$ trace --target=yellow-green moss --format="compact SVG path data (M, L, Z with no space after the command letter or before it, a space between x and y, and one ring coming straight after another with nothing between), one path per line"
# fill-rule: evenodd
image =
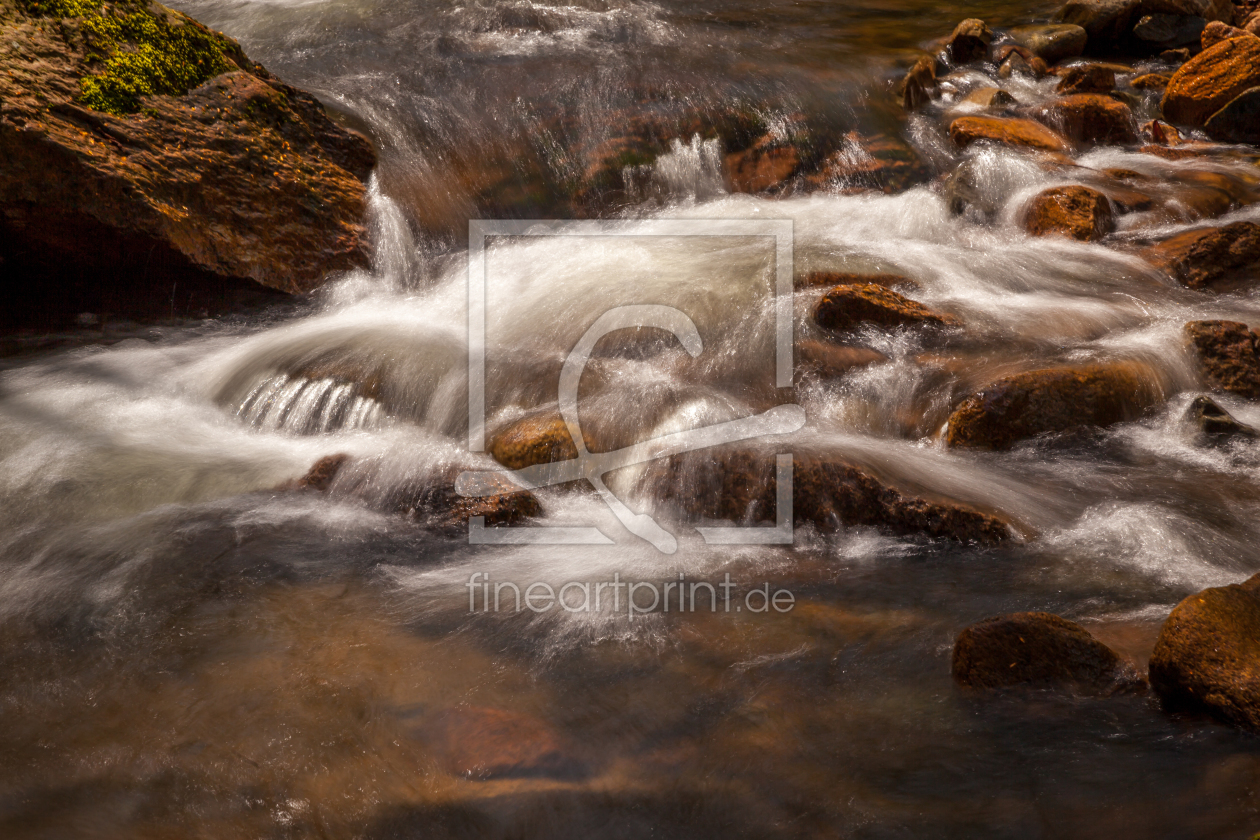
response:
M160 10L156 14L145 0L122 0L107 4L99 0L26 0L27 13L43 17L77 18L91 52L87 60L100 66L99 70L80 79L80 102L91 108L118 116L140 111L142 97L150 95L181 95L232 67L225 54L226 40L193 24L172 24Z

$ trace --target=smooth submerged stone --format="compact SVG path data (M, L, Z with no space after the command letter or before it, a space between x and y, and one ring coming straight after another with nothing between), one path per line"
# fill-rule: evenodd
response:
M839 272L827 271L813 271L794 277L794 288L798 290L810 288L830 288L842 285L865 284L873 284L889 288L899 287L918 288L918 283L900 274Z
M1260 671L1260 578L1260 574L1240 584L1206 589L1183 600L1172 612L1162 628L1149 664L1150 683L1163 702L1172 709L1203 712L1229 724L1260 733L1260 681L1255 677Z
M994 617L965 628L955 641L950 670L957 683L968 688L995 689L1019 687L1071 690L1083 693L1108 695L1143 689L1144 681L1134 667L1078 624L1049 613L1025 612Z
M825 341L806 340L798 343L796 347L798 368L824 378L834 378L842 376L852 370L888 361L888 357L880 352L869 348L844 346Z
M801 165L800 153L791 143L768 136L762 138L748 149L727 155L725 159L728 188L733 192L758 193L781 187L797 172Z
M996 87L982 87L971 92L960 101L964 104L972 105L984 109L1001 109L1018 104L1016 98L1008 92Z
M884 134L868 135L851 132L845 136L842 148L827 157L817 171L801 177L806 189L837 188L859 190L876 190L888 194L901 192L927 180L930 175L930 170L913 147L899 138Z
M508 778L545 778L574 779L586 776L587 768L561 736L545 722L533 716L501 709L482 707L462 707L439 712L420 726L419 733L438 756L444 769L453 775L475 781Z
M1034 197L1025 210L1024 223L1025 229L1034 236L1059 235L1082 241L1095 241L1115 229L1115 216L1107 196L1096 190L1081 186L1068 186L1048 189Z
M1185 333L1197 360L1205 384L1212 390L1230 393L1249 399L1260 399L1260 337L1243 322L1208 320L1188 322L1185 326Z
M1083 54L1089 35L1083 27L1072 24L1035 24L1011 28L1008 33L1016 43L1028 49L1050 65Z
M1071 140L1083 144L1123 144L1136 142L1135 123L1131 109L1127 105L1108 96L1097 94L1073 94L1052 100L1036 109L1035 117Z
M490 439L488 450L494 459L509 469L516 470L539 464L574 459L578 457L578 451L567 425L557 410L549 409L527 415L517 420L495 433ZM583 439L587 447L591 449L592 443L589 436Z
M1071 147L1064 138L1044 125L1029 119L980 116L965 116L957 119L951 124L949 132L954 144L964 148L978 141L986 141L1053 152L1069 152Z
M1173 123L1201 127L1215 114L1248 89L1260 86L1260 38L1248 36L1222 41L1213 45L1181 66L1172 76L1166 89L1162 103L1163 117Z
M1066 432L1082 428L1099 428L1135 419L1162 398L1162 391L1149 368L1134 362L1111 362L1076 366L1041 369L1003 377L963 401L949 417L945 438L949 446L999 450L1008 449L1020 441L1044 434Z
M828 291L815 307L813 319L822 328L837 332L846 331L867 323L883 327L893 327L923 325L938 326L958 326L962 324L955 316L937 312L888 288L870 283L838 286Z
M1199 437L1209 445L1218 446L1237 440L1253 440L1260 437L1260 431L1236 419L1210 397L1200 396L1193 400L1186 413L1186 418L1195 428Z
M1147 249L1144 255L1146 259L1189 288L1226 291L1254 282L1260 275L1260 225L1250 222L1236 222L1225 226L1198 229L1180 233L1156 243Z

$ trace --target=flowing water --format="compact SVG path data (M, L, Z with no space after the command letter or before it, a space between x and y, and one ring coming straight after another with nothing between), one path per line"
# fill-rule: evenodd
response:
M993 4L674 2L230 2L199 0L179 6L232 36L283 78L318 92L373 135L383 153L371 190L376 266L332 281L314 300L247 319L167 326L124 341L7 360L0 384L0 710L0 835L16 837L1244 837L1260 829L1260 742L1204 720L1166 716L1148 695L1095 700L1048 693L984 699L958 692L949 676L949 649L962 626L997 613L1037 609L1067 615L1142 664L1169 609L1189 593L1260 572L1260 443L1204 450L1182 416L1198 388L1180 330L1192 318L1260 319L1260 300L1185 291L1121 248L1025 237L1014 218L1026 196L1069 177L1009 152L977 152L981 186L1002 208L991 224L956 215L926 186L896 196L826 193L775 200L725 193L716 143L682 135L649 174L656 191L605 210L612 234L645 220L792 220L794 271L893 271L915 280L914 298L964 319L962 337L871 331L861 338L889 359L829 381L800 371L788 398L806 409L806 428L766 442L765 452L830 452L917 489L1003 514L1019 537L994 549L853 529L797 528L794 545L709 545L672 500L699 493L694 470L631 465L608 476L613 492L678 535L673 555L630 535L599 496L577 488L541 488L542 526L596 526L617 545L477 545L379 510L397 489L493 462L468 448L466 219L477 216L477 167L535 179L516 216L554 211L570 152L642 102L669 109L728 102L775 119L878 131L891 120L881 93L906 51L974 13L1009 26L1046 11ZM656 333L598 347L581 382L582 422L612 447L746 416L786 400L775 384L775 249L764 236L491 236L486 250L486 413L490 430L556 400L556 381L568 352L596 318L615 305L664 304L688 313L704 344L695 358ZM936 437L953 404L997 376L1058 360L1125 359L1139 365L1168 401L1143 419L1085 437L1032 441L1003 454L946 450ZM733 581L735 609L653 610L487 610L472 575L494 583ZM461 776L460 754L491 764L515 747L495 726L440 727L472 709L534 722L551 752L541 771L496 779ZM1081 159L1087 167L1134 169L1173 184L1199 169L1253 178L1244 164L1176 163L1107 148ZM334 452L353 457L326 495L277 489ZM796 340L818 337L808 315L817 292L798 291L794 299ZM793 593L792 610L751 612L760 587ZM927 122L910 123L920 149L953 157ZM1236 418L1260 426L1260 407L1222 397Z

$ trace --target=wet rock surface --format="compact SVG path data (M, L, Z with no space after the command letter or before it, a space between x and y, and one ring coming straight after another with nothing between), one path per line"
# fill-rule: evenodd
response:
M1044 612L1025 612L994 617L965 628L958 637L953 648L951 671L956 683L964 687L987 690L1008 688L1054 689L1101 695L1138 691L1145 687L1144 681L1133 666L1075 622Z
M1115 229L1115 218L1109 198L1099 191L1080 186L1050 188L1037 195L1029 204L1025 211L1024 221L1025 229L1034 236L1058 235L1082 241L1096 241Z
M1260 733L1260 687L1254 675L1260 662L1260 575L1240 584L1206 589L1183 600L1172 612L1161 631L1150 661L1150 684L1163 702L1171 709L1206 713L1226 723Z
M1236 419L1210 397L1201 396L1194 399L1186 411L1186 420L1191 424L1200 440L1208 445L1215 446L1224 445L1234 441L1248 441L1260 438L1260 431Z
M964 148L980 141L985 141L1052 152L1066 152L1070 150L1069 144L1060 134L1035 121L1017 118L969 116L959 118L952 123L949 130L950 137L957 145Z
M1199 364L1201 377L1212 390L1234 394L1249 399L1260 399L1260 337L1243 323L1228 321L1197 321L1186 323L1185 331L1192 350Z
M1081 144L1126 144L1136 141L1135 123L1131 109L1126 105L1110 97L1092 93L1082 93L1062 97L1039 107L1036 112L1037 119L1054 129L1068 139Z
M1073 24L1034 24L1012 28L1009 33L1015 42L1028 49L1049 64L1053 65L1061 61L1081 55L1085 50L1089 35L1084 28Z
M886 287L870 283L836 286L825 294L814 309L814 321L823 328L835 332L845 332L866 323L890 328L919 325L941 327L959 326L961 322L954 316L934 311Z
M1224 226L1192 230L1177 234L1154 244L1143 254L1147 260L1189 288L1228 291L1255 281L1260 257L1260 225L1250 222L1236 222Z
M1174 123L1198 127L1204 126L1212 116L1249 89L1260 85L1260 38L1249 36L1218 42L1184 64L1171 76L1162 103L1162 110L1165 118Z
M104 45L81 26L81 19L37 14L19 0L6 0L0 7L8 47L0 56L0 242L8 277L24 275L38 282L3 284L5 318L46 323L83 310L148 315L173 308L180 314L219 311L257 290L299 293L311 290L330 272L368 265L364 182L376 159L365 138L332 122L316 99L283 83L246 57L235 42L166 7L124 5L86 12L94 20L145 18L173 44L199 43L206 69L178 86L142 96L100 93L113 77L94 72L93 50L128 50L127 46Z
M1157 403L1162 395L1149 370L1134 363L1108 363L1043 369L1004 377L964 400L949 417L945 440L950 446L1005 450L1018 442L1043 434L1106 426L1140 417L1144 410Z

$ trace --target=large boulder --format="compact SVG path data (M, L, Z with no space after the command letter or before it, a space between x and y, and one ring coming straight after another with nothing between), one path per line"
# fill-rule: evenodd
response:
M1221 142L1234 143L1260 144L1260 86L1249 88L1234 98L1207 119L1203 127L1205 132L1212 138Z
M1158 402L1163 393L1151 370L1132 362L1113 362L1035 370L1004 377L964 400L949 417L945 438L949 446L1002 450L1040 434L1066 432L1085 427L1104 427L1139 417L1145 409Z
M557 410L548 409L528 414L498 431L490 438L488 450L495 460L509 469L516 470L539 464L575 459L579 454L567 425ZM586 435L584 442L588 449L592 449L592 440Z
M1163 116L1170 122L1197 127L1203 127L1212 116L1250 88L1260 86L1260 38L1249 36L1225 40L1212 45L1180 67L1173 75L1166 89L1162 103Z
M1260 337L1241 322L1210 320L1189 322L1185 326L1185 333L1199 365L1200 373L1206 385L1211 390L1230 393L1249 399L1260 399Z
M1076 25L1086 30L1089 52L1096 53L1116 49L1127 42L1138 15L1140 0L1069 0L1054 16L1055 22Z
M262 286L290 294L315 288L328 273L368 264L364 182L376 160L370 144L360 135L336 125L313 97L284 84L247 58L235 42L160 4L128 0L108 4L54 0L0 0L0 23L6 48L0 54L0 249L6 267L0 309L11 318L50 319L62 314L102 310L136 314L195 314L220 307L233 294Z
M1089 35L1083 27L1073 24L1035 24L1012 28L1008 33L1017 44L1026 48L1050 65L1066 59L1081 55L1085 50Z
M1106 65L1094 63L1072 66L1063 75L1054 92L1062 95L1067 95L1083 93L1105 93L1114 89L1116 80L1114 70Z
M1185 599L1172 612L1161 630L1149 664L1150 684L1165 704L1172 709L1205 712L1224 722L1260 733L1260 625L1260 575L1239 584L1207 589Z
M1220 227L1206 228L1182 232L1154 244L1144 254L1146 259L1191 289L1206 289L1226 291L1253 283L1260 274L1260 225L1250 222L1236 222Z
M793 521L798 526L809 524L829 532L843 526L872 526L893 534L916 535L993 545L1010 537L1009 524L999 517L949 499L927 497L898 488L868 468L833 456L796 452L793 461ZM663 497L672 498L691 515L742 523L774 522L776 518L777 481L774 456L728 448L670 460Z
M964 148L976 142L985 141L1051 152L1067 153L1071 147L1062 136L1039 123L1029 119L982 116L965 116L954 120L949 129L950 137L955 144Z
M980 19L968 19L959 23L947 41L947 51L953 64L964 64L987 59L989 47L993 39L993 31Z
M814 321L825 329L837 332L846 331L866 323L882 327L916 326L920 325L944 327L961 325L955 316L937 312L886 287L872 283L835 286L824 295L815 308Z
M1145 683L1134 667L1078 624L1046 612L1025 612L994 617L965 628L955 642L951 664L952 675L957 683L970 688L995 689L1016 687L1064 689L1088 694L1103 695L1142 689Z
M1077 185L1047 189L1033 198L1025 209L1024 226L1029 233L1036 236L1059 235L1082 241L1095 241L1115 229L1115 216L1107 196L1097 190Z
M1034 113L1036 118L1072 141L1082 144L1120 144L1136 142L1135 123L1132 111L1126 104L1108 96L1098 94L1083 93L1059 97L1038 108Z

